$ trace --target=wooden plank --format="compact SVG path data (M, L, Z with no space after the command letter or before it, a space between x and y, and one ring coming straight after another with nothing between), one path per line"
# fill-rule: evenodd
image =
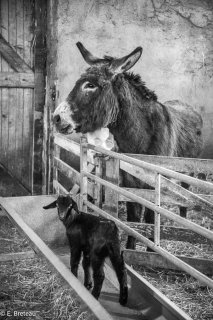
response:
M4 37L0 34L0 53L13 69L17 72L25 72L32 73L32 70L25 62L17 53L11 45L6 41Z
M154 186L154 172L157 172L163 175L186 183L193 186L201 189L205 191L206 192L213 192L213 183L197 179L178 172L173 171L169 169L164 168L157 165L150 164L145 162L140 162L139 160L135 159L133 159L139 162L135 163L133 162L135 161L130 161L129 159L121 157L119 154L119 158L123 158L123 159L120 163L120 168L126 172L149 184L149 185Z
M23 154L22 154L24 165L23 169L26 173L23 179L23 184L28 187L31 192L33 192L33 162L34 152L33 148L34 144L34 109L33 111L34 103L34 90L30 88L24 88L24 114L23 123ZM33 50L33 43L34 35L33 30L31 27L34 19L33 14L33 10L32 1L28 1L24 0L23 12L24 24L23 28L24 46L24 60L31 69L33 66L34 55Z
M185 197L186 200L193 203L198 206L205 210L204 214L210 218L211 220L213 216L212 213L213 207L213 203L208 201L209 200L204 199L198 195L184 188L168 179L162 176L162 184L166 190L167 191L168 190L178 194L180 196Z
M205 214L212 218L212 214L213 204L207 200L202 198L195 194L178 185L174 183L169 180L162 177L161 190L168 193L168 191L174 193L179 197L185 198L186 201L189 201L189 204L193 204L193 203L206 209ZM120 165L121 169L127 172L137 178L154 187L155 184L154 175L150 170L147 170L142 168L138 168L132 164L126 163L122 160ZM213 185L212 183L208 183L197 179L186 176L185 180L189 179L193 179L191 182L198 187L202 187L200 188L206 191L207 191L212 189ZM205 190L204 186L206 183L206 190ZM183 178L180 179L183 180Z
M34 134L33 157L33 194L41 194L42 190L42 172L44 168L42 161L42 157L43 149L42 151L41 133L43 133L43 117L44 109L46 108L45 103L45 95L46 93L45 88L46 66L46 56L47 52L46 47L46 26L47 22L46 18L47 10L47 1L39 0L33 1L34 9L33 7L34 18L36 22L34 30L34 37L35 41L33 41L34 65L35 78L34 99L33 107L34 117L34 121L33 125L34 129Z
M176 179L196 187L202 188L206 191L213 192L213 183L208 182L191 177L181 173L170 170L160 166L149 163L136 159L129 157L124 154L120 154L112 151L107 150L103 148L89 144L88 143L88 148L89 148L97 152L102 153L109 156L120 160L120 168L125 171L131 174L130 172L133 172L135 177L139 176L139 179L143 180L143 175L145 174L145 170L152 174L155 173L159 173L170 178Z
M34 78L34 74L30 73L31 74L25 73L7 72L1 72L0 75L0 87L9 88L16 88L20 87L27 88L34 88L35 84Z
M7 165L8 159L7 160L8 152L7 153L8 145L8 94L8 89L2 89L1 92L1 104L2 108L1 113L1 126L2 134L1 145L0 160L2 164ZM2 0L1 3L1 33L7 41L8 39L8 29L9 23L8 19L9 15L9 2L6 0ZM11 70L12 70L8 65L8 64L2 57L1 62L1 72L7 72Z
M23 220L12 207L9 206L7 202L2 198L0 198L0 204L6 211L10 219L30 241L32 245L36 252L40 253L62 277L68 285L72 287L74 295L79 299L80 299L83 304L85 304L87 309L94 315L91 319L112 320L111 316L106 311L101 305L80 282L70 271L63 263L53 252L41 239Z
M139 310L141 307L143 310L143 315L147 316L148 319L165 320L165 319L170 320L191 320L193 319L189 316L176 305L165 296L157 289L145 279L129 266L127 264L127 274L129 278L130 276L131 282L131 287L129 291L130 298L133 293L134 300L134 304L138 306ZM158 316L160 312L161 316Z
M124 249L124 254L125 262L132 265L138 265L150 268L162 268L175 270L179 270L181 269L176 266L175 266L167 260L166 260L158 254L157 253L138 251L128 249ZM213 275L213 260L212 260L197 258L182 256L175 256L179 259L183 261L199 271L205 274L209 275Z
M71 167L63 161L58 158L59 157L54 157L54 166L61 172L65 175L71 180L73 184L79 184L80 186L80 173L78 171Z
M69 140L66 136L57 133L57 134L54 135L54 143L68 151L80 157L80 144L70 139Z
M23 160L23 154L22 152L24 143L23 134L23 128L24 106L24 89L20 87L17 91L16 113L16 176L21 182L22 178L21 179L24 165ZM23 0L19 0L19 2L16 9L17 17L17 43L16 50L23 60L24 58L24 27ZM28 77L28 74L24 73L23 75ZM19 73L16 73L16 75L19 75ZM22 74L23 73L20 73L21 76Z
M32 249L31 251L22 252L12 253L4 254L0 254L0 263L3 262L11 261L16 260L30 259L35 258L35 253Z
M85 171L87 171L87 140L85 135L82 135L80 139L80 207L80 211L87 212L87 206L85 202L86 199L87 201L88 185L88 181L87 176L82 173Z
M9 109L8 107L9 112L8 123L8 161L7 168L13 173L15 173L16 169L16 115L16 111L17 105L16 107L17 99L17 92L16 88L10 88L8 91L8 103ZM9 40L11 46L15 46L17 45L16 34L16 23L17 25L16 16L16 0L10 0L9 3L9 12L8 21L9 25L8 34L8 42Z
M113 190L130 198L136 202L154 211L156 211L163 215L165 217L171 220L176 222L181 225L188 228L193 231L207 238L212 241L213 241L213 232L190 221L177 215L172 212L161 207L159 207L154 204L127 191L122 188L115 185L111 183L93 175L87 172L81 172L93 181L97 182L112 189Z
M208 159L186 158L178 157L158 156L138 154L126 154L127 156L150 163L158 165L168 169L189 174L194 172L197 173L201 172L204 173L212 172L213 168L213 161L212 159Z
M102 160L105 162L105 170L104 179L111 182L116 185L119 185L119 160L111 158ZM116 217L118 217L118 194L113 191L112 189L105 187L104 194L104 202L103 206L104 210L105 210L111 214Z
M163 191L161 194L161 204L163 205L167 204L187 207L191 209L198 206L199 205L193 202L194 201L189 201L175 193L167 193ZM145 199L154 203L155 190L146 189L128 188L124 188L124 189L137 195ZM199 194L197 195L210 202L213 202L213 195ZM130 202L134 200L129 199L122 195L119 195L119 201L128 201Z
M31 89L24 89L24 99L23 104L24 102L23 125L23 145L22 156L23 162L21 182L32 192L33 188L32 175L33 177L33 167L32 163L33 151L33 113L32 108L33 94L33 90Z
M179 227L160 225L160 230L161 240L167 240L180 241L187 242L195 244L197 243L201 244L205 244L212 245L212 242L204 237L186 228L179 228ZM153 238L154 234L154 225L150 224L142 223L130 222L126 222L126 226L127 225L148 238Z
M213 288L213 280L212 280L184 262L176 257L172 254L158 246L148 239L132 229L119 220L115 218L106 212L94 205L88 201L86 201L87 206L102 216L106 218L114 221L118 227L119 227L127 233L127 234L132 236L149 247L176 266L182 270L186 272L198 280L202 283L211 288Z

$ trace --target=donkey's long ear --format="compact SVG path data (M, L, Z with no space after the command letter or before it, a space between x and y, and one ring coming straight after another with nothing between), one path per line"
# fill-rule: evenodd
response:
M76 44L84 59L88 64L92 66L93 65L100 63L103 63L107 61L104 59L99 58L93 55L85 48L81 42L77 42Z
M143 50L142 47L137 47L135 50L128 55L123 57L123 58L114 59L110 67L111 71L116 74L121 73L127 71L134 66L141 56Z
M50 205L43 206L43 210L44 209L56 208L57 200L55 200L55 201L49 204Z

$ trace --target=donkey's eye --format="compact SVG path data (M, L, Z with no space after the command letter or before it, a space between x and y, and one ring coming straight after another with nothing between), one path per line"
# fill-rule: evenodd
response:
M95 88L95 86L91 83L87 83L89 84L86 84L85 88Z
M83 90L93 90L97 88L93 83L89 82L85 82L82 87Z

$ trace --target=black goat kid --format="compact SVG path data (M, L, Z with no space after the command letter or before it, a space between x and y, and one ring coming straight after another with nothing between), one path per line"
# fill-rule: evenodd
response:
M65 227L70 247L71 253L70 263L71 267L71 271L77 278L78 268L82 252L83 254L83 259L82 263L84 271L84 284L87 289L92 288L92 282L90 272L90 268L92 265L93 273L94 286L91 294L98 300L101 290L105 275L103 270L105 258L109 257L114 268L120 285L120 296L119 300L120 304L125 305L127 302L128 295L127 278L125 264L120 250L120 246L118 229L114 222L109 220L85 213L79 211L76 202L69 196L60 195L56 201L44 207L43 209L56 208L57 206L59 219L62 221Z

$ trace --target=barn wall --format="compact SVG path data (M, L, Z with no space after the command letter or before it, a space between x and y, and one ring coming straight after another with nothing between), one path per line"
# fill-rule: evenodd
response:
M96 55L102 56L105 54L119 56L125 55L139 45L143 47L143 55L139 62L134 66L133 71L140 74L148 87L156 92L161 102L172 99L179 99L192 105L203 113L205 125L206 156L213 157L213 142L211 138L213 133L213 21L213 2L209 0L204 1L196 0L105 0L101 1L95 0L60 0L58 7L58 18L56 26L58 35L57 73L58 81L57 85L59 94L58 102L62 101L67 95L82 71L85 69L86 65L75 45L76 41L80 41Z

